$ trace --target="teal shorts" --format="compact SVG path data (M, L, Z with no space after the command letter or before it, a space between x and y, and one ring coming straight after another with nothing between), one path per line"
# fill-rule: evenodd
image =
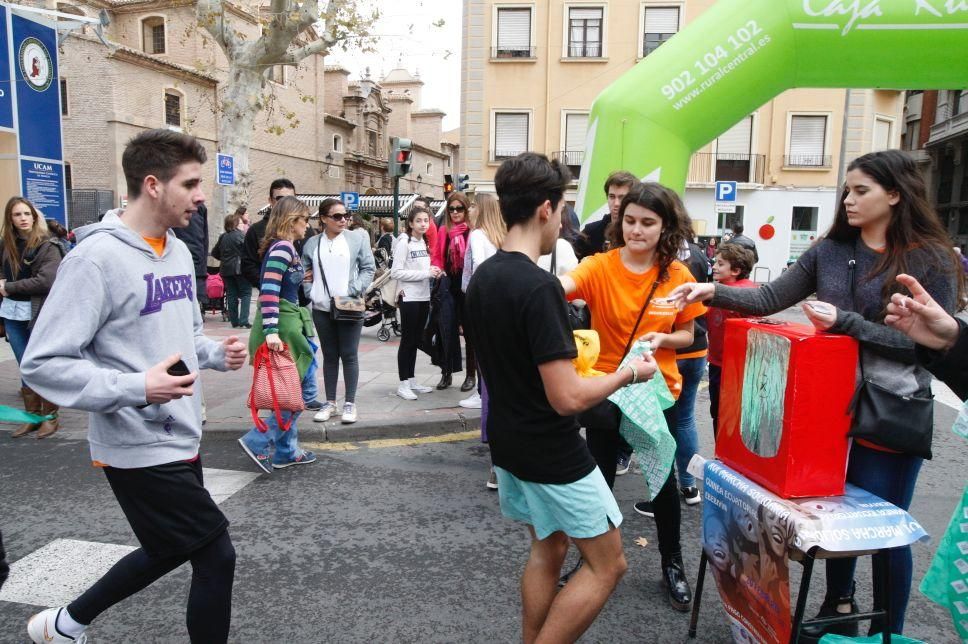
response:
M614 497L598 467L580 480L566 484L547 484L524 481L502 468L495 466L502 515L511 519L524 522L532 526L538 540L543 540L553 533L560 531L573 538L592 538L606 533L611 525L617 527L622 523L623 518Z

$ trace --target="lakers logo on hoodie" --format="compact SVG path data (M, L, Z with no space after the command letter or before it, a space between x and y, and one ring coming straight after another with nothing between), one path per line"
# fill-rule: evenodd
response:
M152 272L142 276L147 285L145 306L140 312L141 317L147 315L161 311L162 305L167 302L183 299L193 300L194 294L194 283L191 275L179 275L156 278Z

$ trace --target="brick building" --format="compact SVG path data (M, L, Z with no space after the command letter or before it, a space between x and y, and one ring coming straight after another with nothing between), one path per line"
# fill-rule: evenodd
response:
M169 127L194 135L204 142L212 160L218 147L219 86L227 77L228 63L221 50L195 20L195 3L182 0L78 0L45 7L68 13L95 17L103 10L111 22L103 31L106 47L89 27L74 30L61 46L60 67L65 154L72 193L95 189L112 193L107 202L116 205L126 197L120 159L125 142L144 128ZM250 209L264 206L270 181L282 175L291 179L301 193L349 191L388 193L387 156L389 136L413 136L417 143L412 175L400 189L442 195L444 167L456 154L456 144L442 141L440 126L442 111L417 109L421 81L400 68L379 83L368 77L352 82L346 69L326 65L322 55L306 57L297 67L276 66L266 69L266 107L256 119L248 161L254 178ZM225 3L233 25L251 39L260 35L259 6ZM73 208L71 226L81 225L99 214L96 209ZM220 230L222 213L210 206L212 236ZM316 38L312 32L302 35L307 42Z

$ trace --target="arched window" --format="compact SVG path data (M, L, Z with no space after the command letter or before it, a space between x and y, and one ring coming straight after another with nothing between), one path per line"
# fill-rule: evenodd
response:
M426 165L426 176L429 177L433 176L433 164L429 162Z
M166 54L166 35L165 18L161 16L146 17L142 21L142 44L144 52L153 55Z
M334 134L332 140L332 151L339 153L343 153L343 137L339 134Z

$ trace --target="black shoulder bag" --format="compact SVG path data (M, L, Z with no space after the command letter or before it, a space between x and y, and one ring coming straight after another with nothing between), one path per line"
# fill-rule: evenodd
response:
M578 415L579 423L587 429L609 429L618 428L621 413L617 406L606 398L596 405ZM634 340L642 318L656 291L658 284L658 277L652 287L642 307L622 354L623 358L628 352Z
M933 395L926 398L914 395L902 396L875 383L865 374L862 347L858 354L861 379L851 403L850 412L854 415L849 436L860 439L884 448L930 460L932 456L931 448L933 435ZM853 257L849 263L849 274L852 304L857 308L855 298L855 261Z
M322 280L328 295L330 295L330 318L336 321L359 322L363 320L365 309L365 303L363 297L333 296L327 282L323 265L320 248L322 244L322 238L325 238L325 234L321 234L320 242L317 246L317 261L319 265Z

